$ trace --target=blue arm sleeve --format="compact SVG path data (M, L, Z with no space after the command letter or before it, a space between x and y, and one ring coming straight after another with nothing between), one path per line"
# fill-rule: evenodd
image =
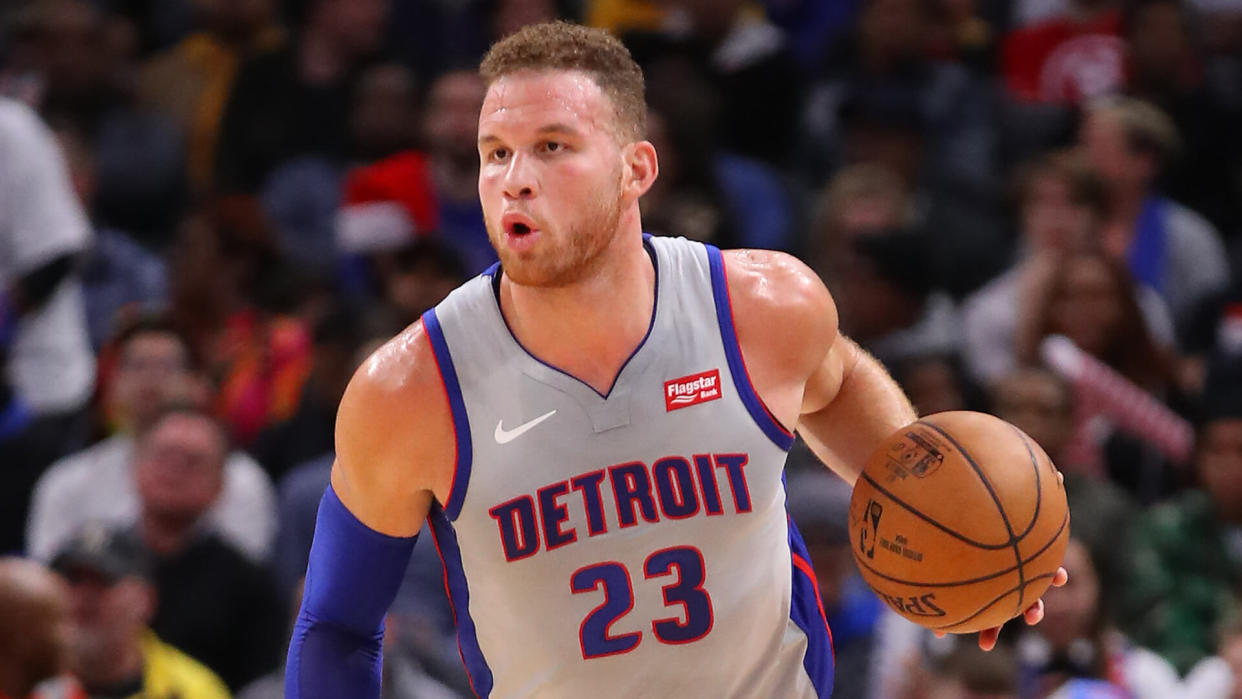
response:
M285 696L289 699L377 699L380 694L382 662L383 619L399 588L417 537L399 538L378 533L360 522L340 501L329 484L320 503L308 565L303 599L290 644L285 677Z

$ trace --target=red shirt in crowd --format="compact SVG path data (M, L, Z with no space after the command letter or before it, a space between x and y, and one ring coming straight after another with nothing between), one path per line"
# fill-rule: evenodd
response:
M1015 30L1005 38L1002 48L1002 69L1006 86L1011 94L1021 100L1044 103L1075 104L1092 97L1113 92L1123 85L1125 76L1125 46L1120 34L1120 13L1110 9L1084 22L1063 17Z

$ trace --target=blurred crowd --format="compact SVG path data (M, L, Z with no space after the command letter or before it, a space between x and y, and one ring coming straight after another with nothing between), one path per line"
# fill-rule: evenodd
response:
M987 410L1025 429L1064 471L1072 515L1071 583L1046 595L1048 618L1036 628L1008 628L997 651L983 655L969 639L937 639L890 613L855 572L845 521L849 490L797 447L790 461L790 509L810 546L836 645L837 696L847 699L1146 697L1242 698L1242 2L1226 0L7 0L0 13L0 556L0 697L165 697L280 697L283 658L319 502L331 468L335 406L361 358L494 260L477 198L476 118L486 90L474 69L490 42L527 23L562 17L606 28L620 36L646 72L650 137L660 156L661 176L640 205L649 233L797 253L823 276L839 307L842 329L887 365L921 412ZM469 696L436 554L424 536L386 625L386 697Z

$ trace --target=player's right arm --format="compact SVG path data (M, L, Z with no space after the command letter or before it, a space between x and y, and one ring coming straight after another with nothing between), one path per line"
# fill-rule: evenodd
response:
M332 487L349 510L369 528L391 536L406 537L416 534L426 519L433 496L444 503L451 487L455 457L455 441L451 412L427 334L420 321L375 351L361 366L347 387L338 410L336 433L337 457L332 472Z
M451 487L455 461L455 437L447 399L425 330L417 323L377 350L354 375L338 409L336 436L337 453L329 486L320 505L301 607L290 646L285 680L286 698L301 699L322 697L370 699L379 696L384 616L399 587L416 538L435 497L444 503Z

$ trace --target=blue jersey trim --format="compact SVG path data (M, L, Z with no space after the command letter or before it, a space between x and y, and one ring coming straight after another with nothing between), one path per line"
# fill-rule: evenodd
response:
M428 518L436 548L444 567L444 583L451 604L458 636L459 651L466 669L472 689L480 697L488 697L493 687L493 676L480 648L474 623L469 611L469 591L455 530L442 509L434 503Z
M453 477L447 502L443 504L445 514L450 521L455 521L462 507L470 477L472 461L472 443L469 423L462 393L445 337L433 307L422 315L422 321L433 351L440 377L446 393L451 411L456 443L456 456Z
M818 586L806 547L792 519L788 519L788 532L792 569L792 593L790 617L808 638L808 645L803 660L803 665L819 697L826 698L832 695L834 676L835 657L831 635L823 608Z
M649 241L652 235L644 233L644 245L652 259L655 274L654 283L653 308L648 328L643 338L623 363L615 375L607 393L603 393L573 374L547 362L533 354L519 341L501 311L500 316L506 330L516 345L532 359L540 364L585 386L602 399L607 400L615 388L626 367L645 346L655 327L660 305L659 289L660 283L659 264L655 248ZM491 277L498 312L500 307L500 274L504 272L498 261L483 273Z
M723 260L720 249L710 245L705 245L708 254L717 319L732 379L742 401L752 418L769 439L783 450L788 451L794 443L794 436L772 416L753 388L741 353L735 328Z

